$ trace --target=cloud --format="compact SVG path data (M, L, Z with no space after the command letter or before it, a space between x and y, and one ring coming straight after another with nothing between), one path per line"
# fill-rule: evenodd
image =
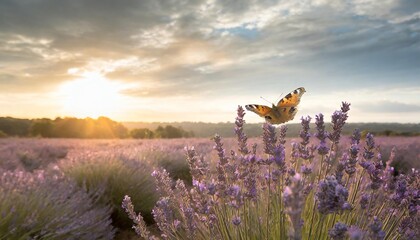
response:
M367 103L357 106L362 110L367 112L388 113L395 113L420 112L420 105L416 104L411 104L399 102L389 101L378 101L380 102Z

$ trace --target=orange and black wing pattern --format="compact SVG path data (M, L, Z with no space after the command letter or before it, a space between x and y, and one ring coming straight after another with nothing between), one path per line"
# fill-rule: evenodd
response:
M272 108L271 108L267 106L255 104L250 104L245 106L246 109L255 113L262 117L264 117L271 112Z
M277 107L281 108L286 107L296 107L300 102L300 100L302 96L306 91L305 88L301 87L299 88L298 88L292 92L291 92L284 97L278 102Z

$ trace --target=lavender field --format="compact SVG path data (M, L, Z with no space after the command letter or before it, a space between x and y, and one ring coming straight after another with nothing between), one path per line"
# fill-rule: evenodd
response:
M348 106L344 104L341 110L335 112L332 117L333 129L324 129L324 116L316 115L316 129L309 129L310 118L302 118L302 130L299 138L287 138L287 125L276 128L266 123L262 126L260 138L247 138L243 128L243 110L239 107L236 122L231 129L237 134L237 138L223 139L216 135L213 139L129 140L32 139L10 138L0 139L0 239L136 239L135 232L140 238L185 239L419 239L419 195L420 137L375 137L370 134L362 138L356 129L352 136L341 136L340 132L347 118Z

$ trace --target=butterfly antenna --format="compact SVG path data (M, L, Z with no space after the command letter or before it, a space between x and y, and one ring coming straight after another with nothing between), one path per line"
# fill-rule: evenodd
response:
M264 100L270 104L274 104L272 103L263 97L261 95L260 98Z
M282 98L283 93L282 92L276 102L279 102Z

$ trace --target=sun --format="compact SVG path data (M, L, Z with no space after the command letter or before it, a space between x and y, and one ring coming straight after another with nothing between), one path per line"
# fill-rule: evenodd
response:
M109 80L98 74L90 73L92 74L85 74L83 78L72 80L61 85L58 91L60 96L60 101L62 106L63 114L81 118L89 117L96 118L100 116L106 116L110 117L115 115L121 107L123 97L119 92L121 88L120 84Z

